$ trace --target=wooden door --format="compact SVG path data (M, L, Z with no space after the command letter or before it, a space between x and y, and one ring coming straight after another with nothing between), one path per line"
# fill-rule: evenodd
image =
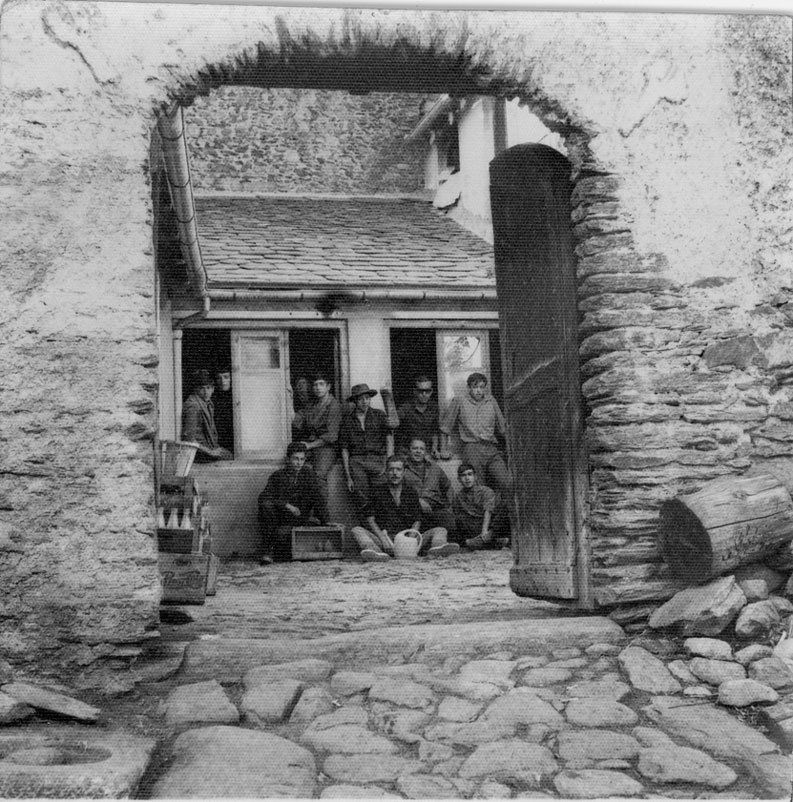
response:
M510 466L515 480L517 536L513 536L515 562L509 577L513 591L522 596L576 599L584 606L589 606L587 544L584 511L586 487L586 457L583 445L582 407L578 369L577 319L570 214L570 164L560 153L544 145L519 145L500 154L490 165L495 258Z
M282 332L252 332L234 332L232 338L232 388L235 401L234 411L235 455L242 459L271 460L282 460L288 443L290 421L287 400L286 382L288 357L285 339Z

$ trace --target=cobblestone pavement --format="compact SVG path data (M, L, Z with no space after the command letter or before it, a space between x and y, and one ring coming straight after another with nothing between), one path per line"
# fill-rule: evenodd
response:
M264 661L232 679L208 660L200 682L183 671L149 689L163 700L158 710L163 733L157 758L139 791L150 798L202 796L249 797L546 798L791 798L791 760L782 734L772 726L775 717L793 716L793 689L782 689L772 705L725 706L718 703L719 683L744 671L728 644L707 639L701 645L641 636L615 643L598 642L524 652L483 650L473 641L450 656L433 651L372 657ZM375 630L387 625L522 620L521 626L561 614L555 605L518 599L508 590L509 553L462 555L445 561L365 565L352 561L312 565L290 564L259 569L245 564L225 565L217 596L203 607L188 608L194 623L173 628L172 636L214 638L220 654L226 638L318 638L327 634ZM715 649L719 660L705 656Z
M239 683L223 685L213 680L179 686L165 701L161 711L173 733L183 733L168 743L161 770L150 775L142 793L155 798L202 796L266 797L281 796L315 797L498 798L568 797L781 798L790 795L791 762L760 729L707 699L691 697L651 653L640 647L598 643L529 655L495 653L407 663L347 666L314 659L250 669ZM637 657L656 662L639 670L630 662ZM653 682L659 692L645 690Z

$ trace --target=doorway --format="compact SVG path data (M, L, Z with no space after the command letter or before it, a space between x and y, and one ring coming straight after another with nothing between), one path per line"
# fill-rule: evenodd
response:
M310 387L313 377L318 373L326 377L336 398L340 398L341 390L339 337L337 330L309 329L291 329L288 334L289 348L289 381L294 392L300 379L306 379ZM295 391L295 400L297 405L297 395Z

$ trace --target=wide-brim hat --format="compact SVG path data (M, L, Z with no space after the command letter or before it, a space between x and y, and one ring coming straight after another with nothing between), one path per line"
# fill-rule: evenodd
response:
M372 397L377 395L378 391L369 388L367 384L363 383L363 384L354 385L351 389L350 394L346 401L350 402L354 401L359 397L365 395Z

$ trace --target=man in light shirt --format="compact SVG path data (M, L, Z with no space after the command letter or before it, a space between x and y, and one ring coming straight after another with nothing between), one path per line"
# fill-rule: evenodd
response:
M467 395L453 398L440 425L442 442L441 459L450 459L449 438L456 430L462 443L461 459L474 467L477 476L481 482L499 492L503 501L509 506L512 502L513 481L499 446L497 435L506 436L505 420L497 401L487 391L488 379L482 373L473 373L467 378Z

